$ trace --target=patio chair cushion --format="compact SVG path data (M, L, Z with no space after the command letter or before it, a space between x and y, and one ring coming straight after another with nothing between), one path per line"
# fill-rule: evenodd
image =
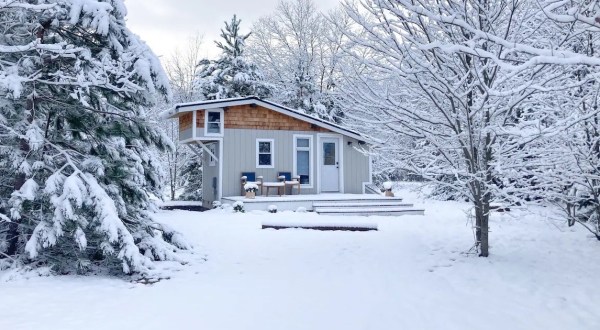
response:
M291 181L292 179L292 177L291 172L278 172L278 178L280 177L284 177L284 181Z
M240 176L244 177L244 176L246 177L246 181L251 182L255 182L256 180L256 176L255 172L242 172L242 175Z
M300 175L300 180L299 180L301 184L308 184L309 182L309 176L307 175Z

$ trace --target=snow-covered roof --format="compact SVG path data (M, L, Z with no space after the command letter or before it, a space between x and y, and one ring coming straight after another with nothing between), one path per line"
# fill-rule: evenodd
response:
M230 98L226 99L199 101L194 102L180 103L163 115L164 118L173 118L177 116L181 113L197 110L202 110L226 107L241 105L254 104L289 116L330 130L356 139L362 141L368 140L366 137L355 131L343 127L337 124L304 113L284 106L276 103L261 99L255 96L247 96L249 97Z

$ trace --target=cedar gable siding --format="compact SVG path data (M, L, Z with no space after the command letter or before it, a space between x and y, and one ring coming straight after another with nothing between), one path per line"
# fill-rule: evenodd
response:
M268 130L306 131L321 132L330 132L329 130L295 118L286 115L260 106L243 105L227 107L224 112L225 122L225 129L245 129ZM202 120L202 125L204 124L204 120ZM203 112L199 110L199 114ZM203 113L201 118L204 118Z
M180 116L179 117L179 131L181 132L185 130L190 129L192 128L192 124L193 118L192 112L187 112L189 113L185 113Z
M196 111L196 127L198 128L202 128L204 127L205 119L205 111Z

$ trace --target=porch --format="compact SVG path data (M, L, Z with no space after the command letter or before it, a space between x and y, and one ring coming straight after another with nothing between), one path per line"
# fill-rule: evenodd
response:
M249 199L242 196L222 197L222 203L232 204L239 201L243 202L245 210L249 211L258 210L266 211L270 205L275 205L278 211L290 210L295 211L299 208L304 208L308 211L313 211L320 214L337 215L405 215L410 214L423 215L425 210L413 208L413 204L404 203L400 197L386 197L381 195L369 194L315 194L275 196L271 197L259 196L253 199Z

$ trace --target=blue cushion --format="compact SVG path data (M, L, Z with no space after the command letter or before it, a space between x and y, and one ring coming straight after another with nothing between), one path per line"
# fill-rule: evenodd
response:
M291 181L291 172L279 172L278 175L278 177L283 176L285 177L285 181Z
M303 184L309 184L309 176L307 175L300 175L300 183Z
M247 177L247 181L250 182L254 182L256 181L256 177L255 172L242 172L242 177L245 176Z

